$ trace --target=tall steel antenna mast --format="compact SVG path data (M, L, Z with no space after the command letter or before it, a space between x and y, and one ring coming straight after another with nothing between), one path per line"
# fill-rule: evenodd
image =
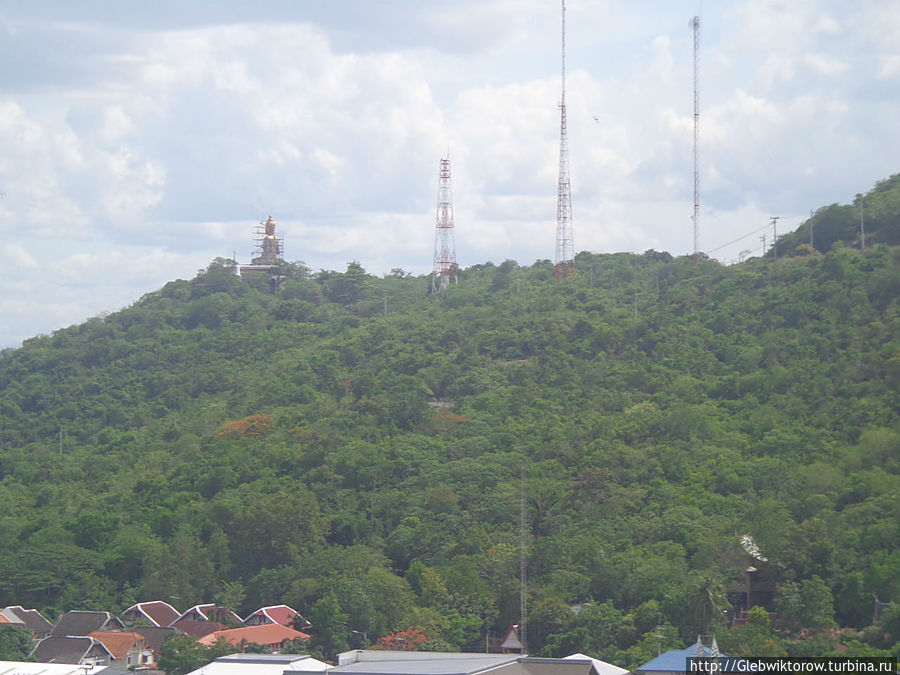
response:
M440 162L439 175L439 190L436 216L434 257L433 272L431 289L433 293L447 289L451 280L458 284L454 232L454 215L452 202L450 162L449 158L442 158Z
M525 466L524 459L521 467L520 522L520 610L519 639L522 646L522 654L527 656L527 623L526 564L526 485Z
M567 138L567 127L565 91L565 0L561 0L562 20L562 67L560 111L561 111L557 219L555 263L555 280L559 282L567 278L574 270L574 251L571 194Z
M692 214L693 232L693 255L696 263L699 259L699 219L700 203L698 157L699 135L699 123L700 117L699 104L698 70L700 17L695 15L691 22L693 30L693 148L693 210Z

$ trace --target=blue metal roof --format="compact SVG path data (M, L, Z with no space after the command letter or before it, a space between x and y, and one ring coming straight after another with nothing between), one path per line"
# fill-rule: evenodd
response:
M687 658L697 657L697 646L694 644L687 648L679 650L672 650L668 651L640 666L636 670L641 672L646 671L686 672ZM710 657L710 648L703 646L703 657ZM727 655L719 653L719 657L725 658Z

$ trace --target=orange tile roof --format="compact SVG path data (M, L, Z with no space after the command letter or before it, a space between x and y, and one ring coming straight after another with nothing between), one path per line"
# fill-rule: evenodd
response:
M132 647L138 642L145 643L144 637L138 633L134 632L118 631L113 632L103 631L95 631L90 634L90 636L100 641L113 655L116 660L120 660L124 658Z
M219 638L223 638L232 645L239 646L244 642L272 646L278 646L287 640L302 639L309 639L309 635L278 624L264 624L262 625L216 631L200 638L198 642L205 645L210 645L216 642Z
M8 618L1 614L0 615L0 624L6 624L11 623Z

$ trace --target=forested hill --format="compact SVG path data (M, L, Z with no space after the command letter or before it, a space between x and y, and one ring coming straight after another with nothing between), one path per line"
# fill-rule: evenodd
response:
M532 654L561 655L581 651L627 667L712 632L725 653L823 653L843 640L854 654L896 648L900 633L900 251L883 242L856 249L850 240L823 252L799 244L777 256L728 266L658 253L577 256L575 277L556 285L551 262L482 264L464 270L447 293L428 295L430 279L401 272L377 279L352 262L344 272L310 272L285 263L282 287L273 293L265 279L246 283L221 259L189 281L174 281L125 309L30 341L0 357L0 605L36 606L52 617L66 609L121 609L136 601L166 599L180 609L217 598L244 614L262 605L287 603L312 619L316 654L374 642L392 630L421 627L431 648L479 648L519 618L520 495L527 495L528 644ZM724 628L743 606L749 565L767 579L756 598L778 617L770 624L755 611L746 627ZM886 242L900 221L897 217L880 228ZM875 596L886 605L872 627Z

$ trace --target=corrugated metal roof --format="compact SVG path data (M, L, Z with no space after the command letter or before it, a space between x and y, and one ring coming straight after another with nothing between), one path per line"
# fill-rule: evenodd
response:
M340 655L339 666L328 670L336 675L461 675L569 675L598 675L591 659L565 659L524 657L518 654L476 654L456 652L413 652L370 650L358 650Z
M281 675L285 672L292 671L321 672L328 669L328 664L308 656L300 655L232 654L220 658L194 671L188 675Z
M681 650L671 650L638 667L635 671L642 672L686 672L687 664L686 658L698 657L696 644ZM706 657L710 657L710 647L702 646L703 652L702 656ZM726 654L719 654L718 657L723 659L728 658ZM726 667L725 671L734 670L733 663L732 668Z
M485 655L473 655L448 654L437 652L394 652L386 651L381 653L387 658L364 658L360 661L330 669L330 673L351 673L355 675L471 675L495 668L508 663L515 663L520 656L516 654L499 655L495 654Z
M0 661L0 675L9 675L14 673L16 675L84 675L86 667L74 664L65 664L33 662Z

